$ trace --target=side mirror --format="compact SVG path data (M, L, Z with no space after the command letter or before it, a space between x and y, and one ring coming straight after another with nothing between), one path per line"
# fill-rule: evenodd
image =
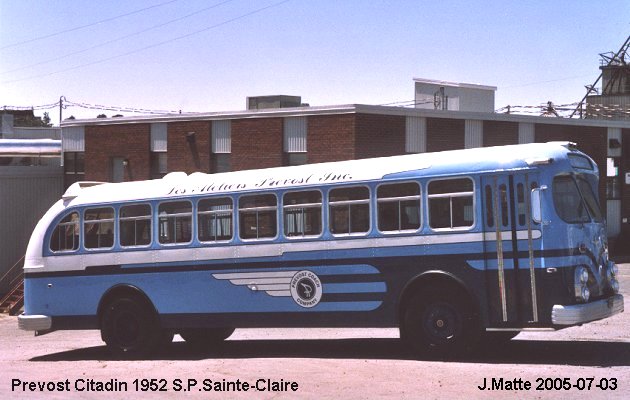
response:
M532 189L531 194L531 216L534 222L539 223L543 222L542 207L542 191L547 189L547 186L542 186L538 188Z

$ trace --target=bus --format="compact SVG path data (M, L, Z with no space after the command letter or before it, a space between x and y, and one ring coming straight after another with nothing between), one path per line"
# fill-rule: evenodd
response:
M523 330L555 330L607 318L623 311L623 296L619 293L618 268L609 257L605 224L598 200L598 168L592 159L567 141L469 149L212 174L174 172L155 180L115 183L75 182L36 225L25 254L25 307L18 319L19 328L41 334L64 329L98 329L107 347L117 354L146 354L180 336L192 346L216 346L239 328L307 327L399 328L401 338L414 351L448 355L469 349L485 340L509 340Z

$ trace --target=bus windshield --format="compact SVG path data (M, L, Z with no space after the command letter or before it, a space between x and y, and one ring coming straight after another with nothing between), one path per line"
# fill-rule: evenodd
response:
M596 222L602 222L602 216L597 199L588 181L583 177L579 175L575 179L571 176L567 175L556 176L553 181L553 194L554 204L557 213L561 219L568 223L583 223L590 222L591 218Z

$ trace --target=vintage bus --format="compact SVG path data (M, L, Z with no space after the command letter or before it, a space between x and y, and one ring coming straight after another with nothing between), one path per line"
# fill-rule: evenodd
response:
M99 329L106 345L119 354L146 353L180 335L194 346L212 345L227 338L236 328L293 327L399 327L401 336L414 350L448 353L466 349L485 338L508 340L523 330L558 329L606 318L623 311L623 298L619 291L617 266L609 259L605 224L598 201L598 169L594 161L569 142L554 142L471 149L214 174L174 172L156 180L118 183L79 182L72 185L35 227L25 257L25 312L18 318L20 328L41 334L62 329Z

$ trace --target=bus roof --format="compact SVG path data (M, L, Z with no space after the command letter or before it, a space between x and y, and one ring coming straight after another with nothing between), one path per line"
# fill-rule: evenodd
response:
M211 174L197 172L189 175L183 172L173 172L160 179L119 183L77 182L69 187L63 197L67 205L96 204L125 201L172 198L205 194L239 192L288 188L303 188L338 183L348 183L400 178L414 176L418 177L456 175L460 174L525 169L554 158L563 157L570 151L575 150L574 144L566 142L550 142L457 150L325 163Z

